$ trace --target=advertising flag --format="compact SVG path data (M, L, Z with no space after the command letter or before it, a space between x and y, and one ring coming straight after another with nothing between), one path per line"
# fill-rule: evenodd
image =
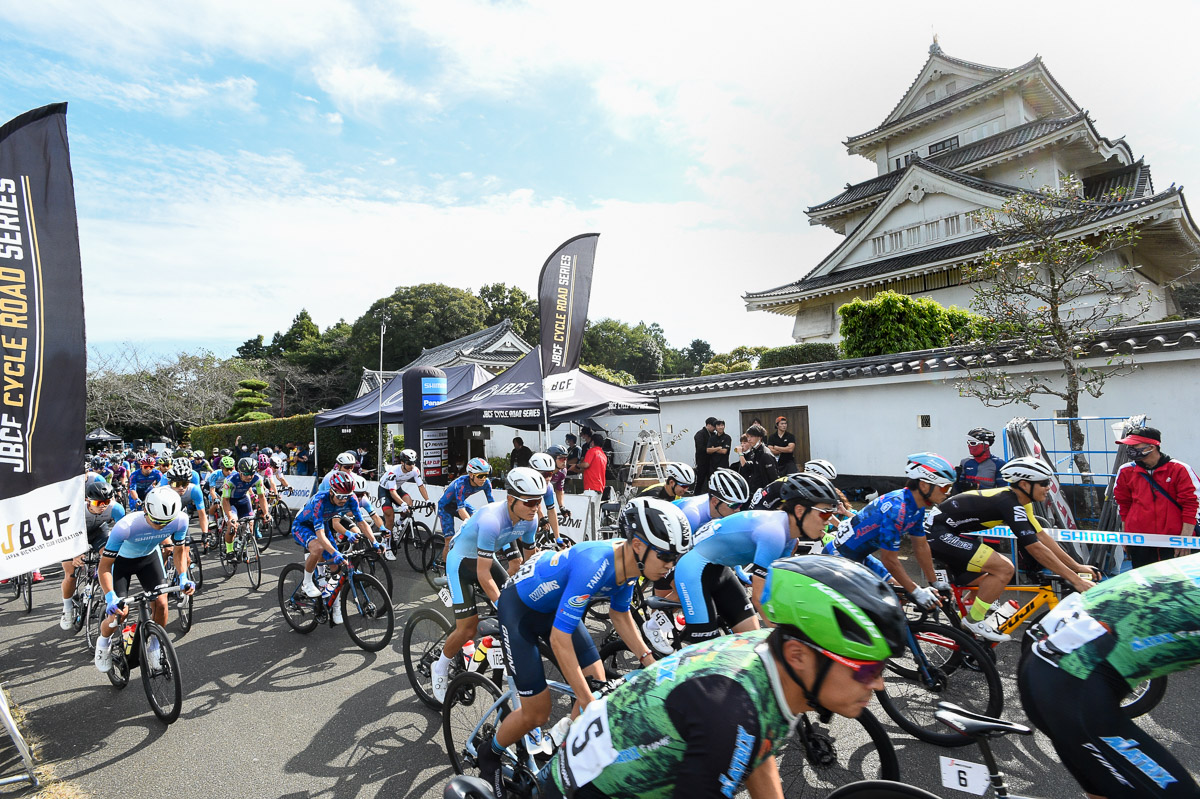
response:
M82 553L86 548L82 468L85 432L85 379L86 359L80 253L64 103L31 110L0 127L0 579L6 579Z
M539 312L541 328L541 366L543 379L579 368L584 327L587 317L598 233L591 233L575 237L562 244L545 262L539 278Z

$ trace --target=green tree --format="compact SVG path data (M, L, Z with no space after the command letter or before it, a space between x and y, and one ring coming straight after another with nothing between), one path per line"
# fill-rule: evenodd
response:
M930 298L916 298L885 289L866 301L858 298L839 307L837 312L841 318L842 349L848 359L945 347L956 342L956 336L969 336L981 320L965 311L955 308L945 308Z
M314 323L306 309L302 309L295 317L289 329L283 333L276 333L270 346L272 355L286 355L299 349L309 342L319 340L320 332L318 326Z
M264 391L268 388L269 382L249 377L238 382L238 388L234 393L234 402L224 420L226 422L240 422L270 419L271 415L257 409L269 407L271 403L267 399Z
M627 372L617 370L613 370L601 365L581 364L580 368L584 371L615 384L628 386L636 383L635 377Z
M264 336L261 334L246 341L236 349L237 357L242 359L249 360L259 359L265 357L267 353L264 341Z
M484 326L490 327L499 323L506 318L512 320L514 332L530 343L536 344L539 337L540 323L538 302L523 290L514 286L510 287L503 283L495 283L482 286L477 294L486 307Z
M380 322L386 322L387 328L383 351L385 368L400 368L419 356L423 348L434 347L484 328L487 308L479 297L467 290L436 283L426 283L408 287L399 287L390 296L379 299L352 325L349 340L353 365L357 367L378 368Z

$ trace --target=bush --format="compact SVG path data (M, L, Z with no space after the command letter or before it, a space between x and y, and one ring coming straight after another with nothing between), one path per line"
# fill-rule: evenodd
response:
M839 355L837 345L828 343L804 343L779 347L770 349L761 355L758 365L760 369L821 362L836 360Z
M958 308L945 308L931 298L915 298L890 291L882 291L869 301L857 299L838 308L841 319L842 351L849 358L866 357L944 347L971 338L973 333L984 320L980 317Z
M211 425L192 428L189 432L191 446L209 452L213 447L234 449L237 438L242 437L239 445L281 446L291 441L299 445L305 445L314 438L314 414L303 414L290 417ZM374 465L377 452L377 426L371 424L349 427L350 433L341 433L342 427L322 428L317 432L318 470L330 469L337 453L362 446L367 451L370 465Z

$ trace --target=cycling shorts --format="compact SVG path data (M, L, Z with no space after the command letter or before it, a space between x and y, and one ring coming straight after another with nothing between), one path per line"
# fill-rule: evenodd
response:
M745 588L732 569L724 565L695 560L685 565L682 560L675 570L675 588L678 593L687 626L699 628L693 631L716 631L719 620L732 627L753 616L755 611Z
M1140 797L1196 797L1200 790L1186 769L1156 740L1140 728L1120 710L1120 702L1129 692L1128 684L1110 665L1102 664L1086 679L1075 678L1031 651L1019 665L1018 685L1022 704L1030 722L1050 738L1062 763L1087 793L1116 799Z
M253 514L253 509L249 495L243 495L242 497L234 499L230 499L230 508L235 514L236 518L245 518Z
M438 522L443 535L447 538L452 538L456 531L455 524L455 520L459 518L456 513L452 514L443 510L439 509L437 513Z
M128 595L131 577L136 576L143 590L149 591L166 582L166 577L161 554L157 551L138 558L126 558L118 556L115 560L112 568L113 582L113 590L119 598Z
M983 565L995 550L975 536L959 536L951 532L941 532L934 530L927 533L927 539L933 558L943 562L951 574L962 575L977 575L981 573ZM971 577L968 582L975 578Z
M472 618L479 615L476 600L479 596L471 589L478 584L477 569L477 558L459 560L458 568L447 571L448 585L451 594L453 613L456 619ZM509 576L507 572L494 557L490 569L492 578L498 587L503 588ZM481 587L478 595L486 596Z
M532 609L523 601L514 583L503 590L498 605L498 617L504 642L506 668L513 676L519 696L530 697L547 689L542 655L538 645L539 639L549 646L550 635L557 612L539 612ZM582 669L600 660L595 643L584 624L580 623L573 632L571 638L574 652Z
M293 524L291 533L293 540L297 542L306 553L309 548L309 544L313 541L319 540L315 531L311 526L297 524ZM332 561L334 556L322 548L322 559L325 561Z
M401 503L397 503L392 499L390 490L380 487L377 494L379 507L386 507L397 506ZM410 496L401 485L397 485L393 490L402 498Z

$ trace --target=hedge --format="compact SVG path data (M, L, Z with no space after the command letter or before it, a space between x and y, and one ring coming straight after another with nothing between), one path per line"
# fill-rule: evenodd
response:
M838 360L839 352L837 345L829 343L804 343L778 347L769 349L761 355L758 364L760 369Z
M841 318L842 351L848 359L945 347L971 337L971 331L983 322L982 318L957 308L945 308L930 298L915 298L888 290L879 292L869 301L856 299L839 307L837 312Z
M289 417L255 421L209 425L192 428L189 435L190 447L210 452L212 448L234 448L237 437L241 436L241 445L281 446L290 441L304 446L314 438L313 420L316 414L303 414ZM374 463L377 450L377 426L372 424L347 427L350 433L342 433L342 427L321 428L317 434L318 456L318 470L331 467L335 454L361 446L367 451L370 465Z

